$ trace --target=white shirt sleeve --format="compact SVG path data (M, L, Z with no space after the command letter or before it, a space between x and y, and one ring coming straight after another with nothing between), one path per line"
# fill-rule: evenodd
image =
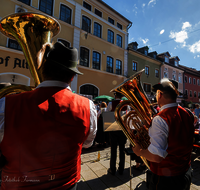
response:
M92 146L94 138L95 138L97 130L97 113L94 103L90 100L89 99L90 105L90 130L89 134L82 147L84 148L88 148Z
M159 116L155 116L152 121L152 125L149 129L150 143L151 141L150 147L149 145L148 149L151 153L159 156L165 158L167 155L168 154L166 150L168 147L167 138L168 140L168 126L165 120L163 119Z
M109 112L112 110L112 102L109 102L107 107L106 111Z
M0 99L0 144L2 142L4 134L4 118L5 104L5 97L4 97Z

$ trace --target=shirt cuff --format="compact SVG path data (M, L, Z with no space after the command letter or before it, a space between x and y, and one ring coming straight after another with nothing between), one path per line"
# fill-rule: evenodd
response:
M154 146L155 145L150 144L148 148L149 152L150 152L155 155L157 155L163 158L164 158L168 155L167 151L164 150Z

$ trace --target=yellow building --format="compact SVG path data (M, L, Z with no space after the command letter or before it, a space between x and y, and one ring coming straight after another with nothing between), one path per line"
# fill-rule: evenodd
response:
M72 90L80 94L92 95L94 97L105 94L108 95L114 95L110 91L125 80L128 72L128 55L127 51L128 41L128 29L132 23L127 19L104 2L100 0L1 0L1 5L5 5L0 7L0 19L10 14L18 12L32 12L46 14L51 16L58 20L61 26L61 32L51 40L54 42L61 41L67 45L77 48L79 52L79 62L78 69L85 74L82 76L76 76L71 85ZM9 82L13 84L21 84L34 86L34 82L27 65L24 55L17 42L8 38L1 34L0 35L0 82Z

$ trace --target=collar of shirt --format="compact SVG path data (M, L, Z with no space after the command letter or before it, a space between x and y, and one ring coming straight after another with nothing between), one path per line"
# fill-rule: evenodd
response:
M47 80L45 81L44 81L37 86L36 88L45 87L61 87L69 89L71 91L72 91L69 85L66 83L60 81L52 80Z
M174 107L178 106L178 103L169 103L171 104L167 104L161 107L159 111L160 112L167 108Z

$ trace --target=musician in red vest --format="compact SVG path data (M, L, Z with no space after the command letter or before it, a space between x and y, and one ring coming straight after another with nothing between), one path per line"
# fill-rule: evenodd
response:
M142 156L150 161L150 169L152 172L152 174L149 186L149 190L167 190L171 189L182 190L189 190L191 182L191 175L192 171L191 166L191 155L193 143L194 128L193 121L193 114L187 111L176 103L177 96L181 93L178 90L178 84L176 81L165 78L166 79L162 79L160 83L153 86L153 91L156 92L156 97L158 104L160 108L159 113L153 118L151 127L149 129L150 143L149 148L143 151L137 143L133 150L138 156Z
M117 149L118 144L119 146L119 165L118 170L117 170L120 175L122 175L124 170L125 160L125 151L124 153L125 146L127 139L125 135L122 130L118 130L120 131L112 131L110 132L111 150L110 167L108 170L108 173L110 173L113 175L115 175L116 171L116 167ZM114 100L108 104L107 109L107 111L111 111L114 112L118 104L123 100L120 99L124 96L123 95L117 92L114 93L115 99L116 100ZM122 111L123 111L127 110L123 108Z
M44 79L45 80L32 91L18 94L10 95L0 99L0 146L1 154L5 157L6 162L2 170L2 179L1 190L9 190L13 189L28 190L77 190L77 183L80 178L81 164L81 155L82 147L88 148L92 145L97 129L97 113L93 102L82 96L72 93L71 89L69 85L76 74L81 74L76 67L78 62L78 51L74 48L69 48L60 42L56 42L53 47L45 52L46 61L42 67Z

